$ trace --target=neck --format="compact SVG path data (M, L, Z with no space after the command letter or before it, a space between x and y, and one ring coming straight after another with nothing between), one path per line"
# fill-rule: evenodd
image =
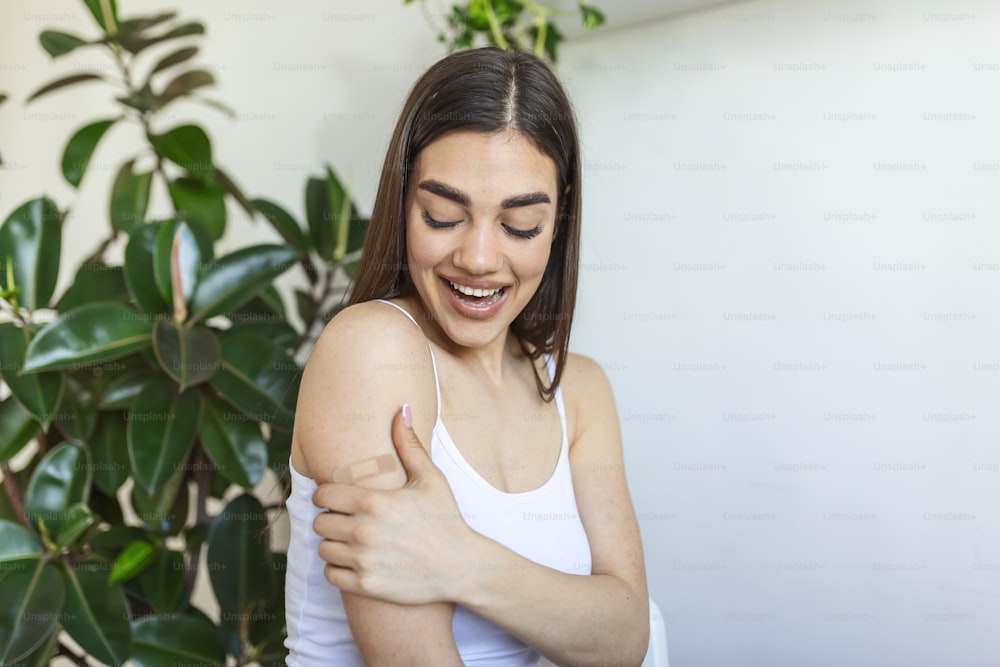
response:
M425 317L424 321L432 324L424 329L426 335L435 345L444 350L466 367L474 369L495 385L501 386L512 371L511 364L524 356L516 337L507 326L496 338L482 346L469 347L456 344L433 320ZM411 298L406 299L408 308L414 313L424 314L425 312L419 299Z

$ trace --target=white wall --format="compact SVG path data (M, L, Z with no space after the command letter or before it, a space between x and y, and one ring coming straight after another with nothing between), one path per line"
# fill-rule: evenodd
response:
M1000 396L1000 199L1000 58L995 39L1000 23L997 3L788 1L768 0L734 5L633 29L595 34L565 47L561 70L579 110L587 158L585 252L574 346L604 362L618 394L631 486L642 525L652 594L666 615L673 665L700 665L1000 665L995 623L1000 619L1000 457L997 400Z
M643 529L651 592L666 614L674 666L998 665L1000 653L991 625L1000 617L1000 455L995 404L1000 395L998 186L1000 182L1000 57L991 42L1000 27L1000 12L985 0L955 4L885 0L862 2L761 0L584 38L564 46L560 69L578 109L587 159L584 261L573 347L604 363L616 391L632 491ZM222 84L212 94L240 112L237 121L183 102L165 126L195 117L210 129L217 157L249 194L272 198L302 214L302 184L328 161L352 181L363 209L369 212L381 158L405 89L442 52L418 9L390 0L365 3L119 0L125 14L179 7L186 17L204 19L210 32L199 62L213 68ZM102 144L78 196L59 177L58 158L71 131L108 113L110 96L97 86L58 93L25 109L19 102L42 81L79 67L80 58L50 64L36 37L47 26L76 31L90 19L70 0L8 0L0 13L0 90L14 95L0 110L0 214L43 191L75 210L66 224L63 261L75 265L105 232L109 182L137 136L116 130ZM230 248L275 237L231 209Z

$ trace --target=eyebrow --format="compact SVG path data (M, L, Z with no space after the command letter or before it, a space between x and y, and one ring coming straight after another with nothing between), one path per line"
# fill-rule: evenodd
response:
M468 195L452 187L438 181L429 179L419 183L418 188L432 193L460 204L467 207L471 204ZM501 202L500 207L504 209L534 205L552 203L549 195L541 191L531 193L521 194L506 198Z

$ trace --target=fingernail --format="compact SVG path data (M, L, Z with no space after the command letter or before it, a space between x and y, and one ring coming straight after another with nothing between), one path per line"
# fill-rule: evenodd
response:
M408 428L412 428L412 416L410 408L408 404L404 404L402 408L403 418L404 423Z

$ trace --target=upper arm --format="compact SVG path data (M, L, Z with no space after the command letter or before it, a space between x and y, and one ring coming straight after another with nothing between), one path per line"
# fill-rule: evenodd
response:
M403 403L409 403L414 417L414 427L422 443L429 443L437 409L429 346L421 331L398 312L385 304L365 303L345 309L329 323L316 344L304 371L297 404L291 459L297 470L320 484L331 480L335 469L388 453L396 460L397 470L360 480L357 485L371 488L397 489L407 481L391 439L391 420ZM345 609L354 638L367 663L398 664L450 655L456 651L451 629L453 605L446 603L406 606L342 592Z
M645 601L648 595L640 533L627 485L618 416L611 387L602 368L592 360L582 355L569 354L562 383L569 423L573 423L570 457L573 482L579 514L590 543L593 574L613 574L627 582L640 600Z

